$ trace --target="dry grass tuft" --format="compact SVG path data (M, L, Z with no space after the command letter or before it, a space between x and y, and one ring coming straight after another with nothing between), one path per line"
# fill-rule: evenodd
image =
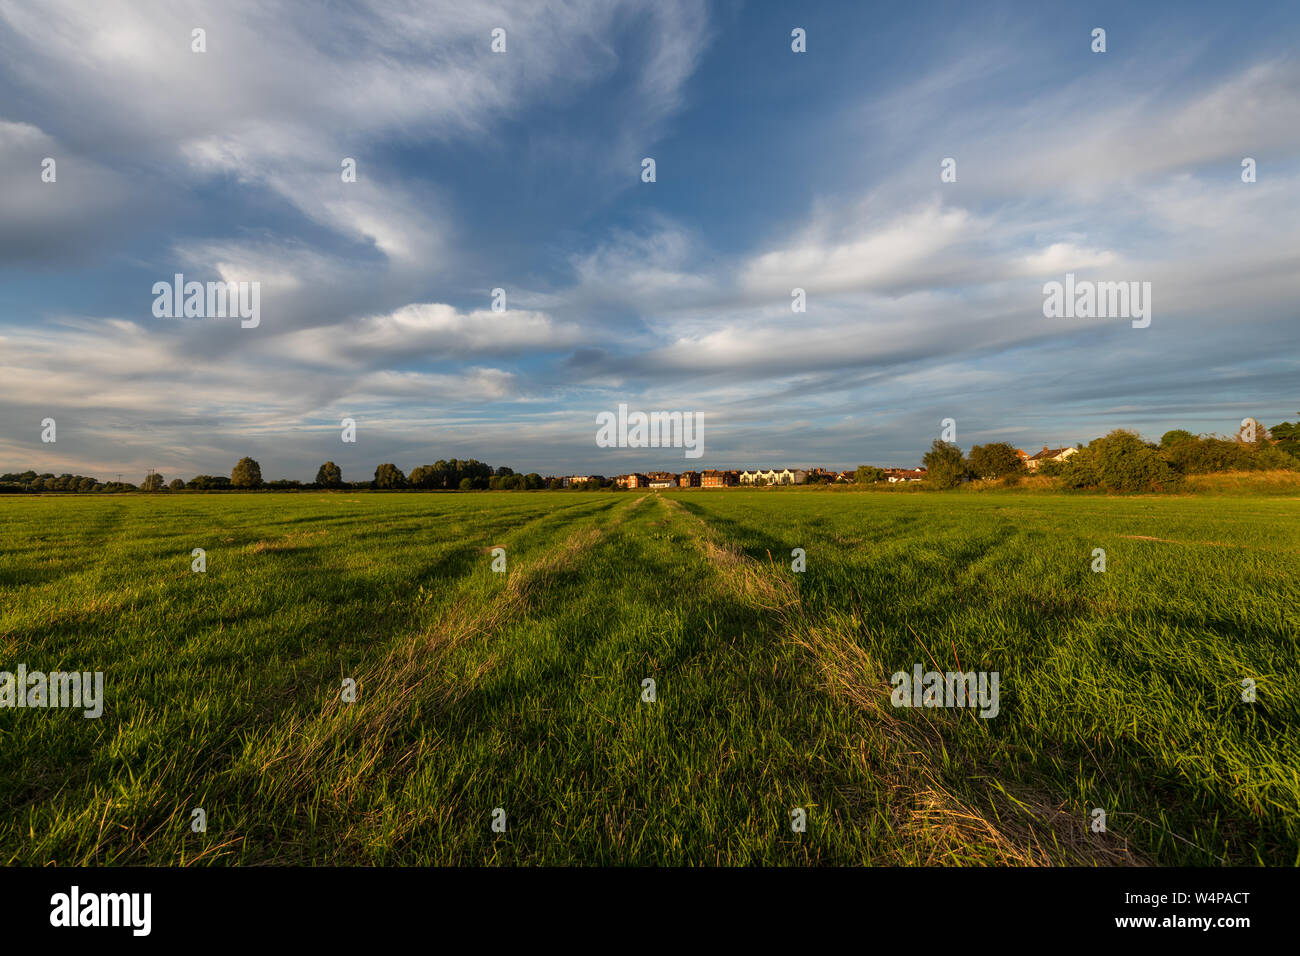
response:
M256 554L271 551L287 551L303 546L308 540L328 534L328 530L323 529L315 532L298 531L291 532L280 538L273 540L260 540L245 548L245 552Z

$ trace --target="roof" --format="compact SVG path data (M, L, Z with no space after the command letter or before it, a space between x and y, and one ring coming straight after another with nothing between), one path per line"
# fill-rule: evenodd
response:
M1070 446L1054 449L1049 449L1045 448L1040 452L1030 456L1029 460L1036 460L1051 459L1056 457L1068 450L1073 450Z

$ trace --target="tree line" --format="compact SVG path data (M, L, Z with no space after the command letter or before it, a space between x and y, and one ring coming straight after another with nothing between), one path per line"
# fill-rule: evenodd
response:
M1094 489L1110 491L1156 491L1177 490L1189 475L1231 471L1300 470L1300 423L1284 422L1270 428L1259 426L1252 435L1244 428L1237 436L1197 435L1181 429L1166 432L1158 442L1147 441L1132 431L1116 430L1085 445L1063 461L1045 460L1034 474L1055 479L1057 486L1066 489ZM1014 447L1005 442L973 446L968 457L955 444L936 440L922 459L930 486L947 489L969 480L999 480L1012 485L1028 471Z
M1283 422L1268 429L1261 425L1252 436L1241 433L1231 438L1172 430L1150 443L1131 431L1116 430L1087 444L1063 462L1045 461L1035 474L1054 478L1061 488L1128 491L1177 489L1187 475L1227 471L1300 470L1300 423ZM81 475L28 472L0 474L0 493L66 492L79 493L252 490L540 490L547 489L594 490L620 487L598 480L565 486L559 478L544 478L537 473L519 474L508 466L493 467L476 459L451 459L414 467L408 475L391 462L378 465L372 480L344 481L340 466L329 460L320 465L314 482L291 480L263 481L260 463L246 456L238 461L229 476L197 475L188 481L151 472L139 483L107 481ZM1003 442L973 446L968 456L954 443L936 440L922 459L929 487L950 488L969 480L998 480L1013 484L1028 472L1013 445ZM855 473L856 484L872 484L885 480L885 470L863 464Z
M201 474L187 480L175 478L168 482L162 474L151 472L138 484L118 481L104 482L92 477L78 475L26 472L0 475L0 492L59 492L94 493L249 490L370 490L416 489L421 490L529 490L564 487L559 479L545 479L536 473L518 474L509 466L493 467L476 459L437 460L434 464L417 466L407 475L393 463L379 464L372 480L344 481L340 466L328 460L319 467L315 481L306 483L296 480L264 480L260 463L248 456L237 461L229 476Z

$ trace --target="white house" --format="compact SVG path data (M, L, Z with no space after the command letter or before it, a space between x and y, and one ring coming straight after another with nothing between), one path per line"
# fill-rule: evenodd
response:
M913 482L918 482L924 480L927 473L924 468L906 469L897 469L892 468L884 470L885 477L888 483Z
M1042 451L1029 457L1025 463L1029 471L1036 471L1046 461L1064 462L1070 457L1077 453L1078 449L1073 447L1050 449L1045 446Z
M800 469L781 468L783 469L761 468L760 469L741 471L740 476L740 484L754 485L761 478L766 485L793 485L807 483L807 471Z

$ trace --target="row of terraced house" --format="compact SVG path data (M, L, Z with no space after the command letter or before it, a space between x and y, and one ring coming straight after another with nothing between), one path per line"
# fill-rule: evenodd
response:
M625 488L649 488L692 487L713 488L760 484L779 485L805 484L809 476L807 470L783 468L782 469L722 470L689 471L681 473L657 472L620 475L615 479L616 483Z
M807 484L810 479L821 482L850 483L855 480L855 473L850 471L830 471L821 468L797 469L786 468L761 468L749 470L720 470L688 471L681 473L660 472L634 473L617 476L614 480L617 485L629 489L644 488L655 489L681 487L717 488L750 485L774 486ZM925 476L925 468L911 469L885 469L885 479L891 483L902 481L921 481Z
M806 469L784 467L741 470L724 470L708 469L703 471L635 473L620 475L612 479L615 485L626 488L715 488L763 485L767 486L800 485L813 481L823 483L850 483L855 481L855 473L851 471L834 471L818 467ZM1041 452L1032 455L1016 448L1017 454L1029 471L1034 472L1046 461L1063 462L1078 451L1073 447L1049 448L1045 445ZM926 468L883 468L882 480L891 484L918 482L926 478ZM558 479L565 487L587 483L606 484L606 478L598 475L568 476Z

